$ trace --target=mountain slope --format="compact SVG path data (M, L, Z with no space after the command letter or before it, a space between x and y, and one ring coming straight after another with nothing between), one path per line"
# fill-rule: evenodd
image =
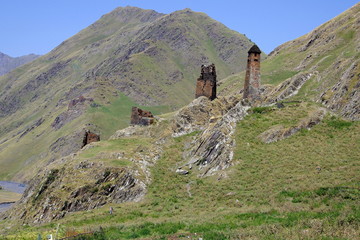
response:
M14 58L9 56L5 54L0 52L0 76L5 74L22 65L32 61L37 58L39 57L39 55L31 54Z
M106 139L116 130L128 126L131 105L152 105L147 108L156 114L169 111L190 102L194 96L195 82L200 73L201 64L215 63L219 69L218 76L222 78L244 69L246 52L252 43L243 35L230 30L202 13L197 13L187 9L166 15L153 11L130 7L116 9L63 43L46 55L0 78L0 165L0 177L8 179L21 171L16 177L18 181L30 178L38 167L81 148L83 129L90 129L101 134L102 139Z
M88 235L86 239L310 239L357 239L360 233L359 183L360 135L360 122L345 120L333 113L316 101L322 81L325 89L329 87L328 79L312 78L326 73L320 72L323 61L314 66L318 72L307 69L290 71L292 64L298 67L296 61L302 58L302 51L297 51L291 57L275 58L282 53L276 54L264 63L265 73L271 69L271 74L264 76L268 84L263 87L262 102L257 102L251 107L241 96L242 85L232 83L239 75L230 76L223 81L223 88L232 86L234 94L219 97L212 101L204 97L197 98L176 112L160 115L155 124L147 127L130 127L117 131L110 139L90 144L81 150L66 157L56 159L40 171L29 183L29 187L19 204L5 215L1 225L9 238L36 238L40 231L42 235L58 232L61 237L76 232L95 231L95 235ZM349 13L355 13L351 10L332 21L337 26L337 21ZM340 37L339 51L347 44ZM346 67L338 71L341 76L348 72ZM346 84L347 78L334 79ZM109 215L109 207L115 210ZM351 37L348 44L353 44Z
M320 102L330 109L349 119L356 120L360 120L360 88L360 73L359 69L360 49L360 4L356 4L355 6L307 34L297 39L283 44L275 49L261 65L261 80L263 84L267 84L276 85L298 74L311 74L310 78L304 82L302 86L294 100L300 99L305 99ZM243 82L243 73L229 77L222 81L222 88L226 89L223 93L227 93Z
M30 182L30 186L21 202L5 216L9 219L1 225L6 226L29 224L36 226L22 230L24 239L36 236L40 231L43 235L55 232L56 223L60 224L62 237L67 231L80 232L85 229L99 232L90 240L100 236L104 239L155 239L172 237L176 239L192 236L208 239L250 239L273 238L296 239L305 236L310 239L330 237L356 239L359 233L359 202L358 162L360 151L346 147L350 141L359 142L359 122L349 122L327 115L309 131L305 128L285 139L266 144L259 136L276 126L292 127L318 110L318 105L308 102L287 106L283 108L254 108L247 112L246 117L237 123L236 130L232 135L233 160L222 156L204 161L192 162L192 166L185 166L191 159L192 149L199 140L222 121L228 119L228 114L218 115L227 108L236 109L238 105L229 104L225 106L224 102L238 101L235 96L227 99L221 97L211 102L204 98L195 100L176 114L168 114L156 125L148 127L131 127L117 132L110 140L91 144L74 155L55 161ZM195 131L176 137L172 136L183 115L193 113L191 122ZM201 122L203 113L195 110L212 105L209 115L217 116L203 125L196 125ZM214 144L205 142L203 148L213 153L218 149ZM110 206L114 208L114 214L110 216L108 212ZM39 227L35 225L45 222L53 222ZM215 130L226 132L227 126ZM209 167L212 173L203 178L204 173L209 173Z

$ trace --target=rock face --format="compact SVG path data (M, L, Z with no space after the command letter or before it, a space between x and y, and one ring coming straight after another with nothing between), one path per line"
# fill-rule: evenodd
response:
M83 140L83 144L82 148L83 147L92 142L96 142L100 141L100 135L99 135L87 130L86 132L85 130L85 134Z
M53 128L57 130L61 128L66 124L79 117L83 114L88 106L92 103L93 103L93 99L91 98L86 98L82 96L79 97L71 100L70 101L68 105L68 109L60 114L56 117L51 125Z
M349 120L360 120L360 70L359 66L360 38L360 4L358 3L351 8L305 35L297 39L285 43L274 50L269 56L266 63L271 63L272 68L277 66L281 58L281 67L282 71L287 71L299 74L311 73L313 75L307 82L305 86L302 90L306 98L321 103L330 110ZM263 74L269 74L269 72Z
M226 114L221 117L214 123L209 125L208 127L193 144L193 146L187 155L187 158L190 159L186 165L190 166L197 165L201 171L203 176L212 175L214 172L225 169L233 165L233 149L235 145L235 141L232 137L236 129L236 123L244 118L247 114L248 106L244 106L242 102L238 102L235 106L229 110Z
M240 96L220 97L211 102L208 98L203 96L193 100L188 106L187 106L178 111L173 120L172 131L173 132L172 136L175 137L181 136L196 131L201 131L207 128L208 123L212 122L216 122L219 118L225 114L240 101Z
M146 192L146 185L141 181L136 178L134 173L130 170L125 168L107 168L98 163L84 161L74 167L68 164L61 169L56 168L48 171L46 173L31 180L28 188L25 192L21 200L11 210L6 213L8 218L27 223L40 223L49 222L55 219L63 218L67 213L72 212L88 210L102 206L109 202L119 203L130 201L138 201L143 197ZM69 179L81 179L86 178L91 179L85 183L70 184Z
M68 110L72 110L77 108L75 107L79 104L83 104L87 101L91 103L93 102L93 99L91 98L85 98L84 96L80 96L80 97L70 100L70 101L68 105Z
M337 83L332 87L323 93L320 97L320 102L331 110L339 112L344 117L351 120L360 120L360 60L352 64L342 75Z
M233 149L235 142L232 136L235 131L237 122L247 115L248 106L244 106L240 99L240 95L234 96L220 97L211 102L205 97L201 97L195 100L190 104L179 111L174 118L172 137L178 137L196 131L203 131L200 135L196 137L192 143L190 148L185 151L184 156L185 163L179 169L184 173L191 169L195 165L199 167L201 176L213 175L216 171L225 169L233 164Z
M197 98L201 96L204 96L210 99L210 100L214 100L216 97L216 83L217 85L216 78L216 71L215 66L216 65L212 64L208 66L204 65L201 66L201 74L199 78L197 80L195 98Z
M153 114L149 111L146 111L136 107L132 107L131 122L129 122L133 125L139 125L146 126L150 125L154 123L154 118Z
M247 99L251 102L256 101L260 99L260 90L259 92L260 84L260 56L261 52L257 45L253 45L248 52L248 56L246 73L245 78L244 88L243 99Z
M263 99L265 103L275 103L283 100L292 96L296 95L301 87L310 79L313 74L311 73L300 73L286 80L282 83L277 86L269 92L264 97Z

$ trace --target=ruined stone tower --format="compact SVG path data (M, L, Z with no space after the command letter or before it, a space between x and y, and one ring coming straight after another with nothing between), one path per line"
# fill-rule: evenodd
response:
M153 114L149 111L143 110L139 108L135 107L132 107L131 120L130 124L133 125L139 125L146 126L150 125L154 123L154 118Z
M88 130L86 130L83 138L83 142L82 147L83 147L92 142L96 142L100 141L100 135L94 133Z
M251 103L260 99L260 93L259 89L260 85L260 56L261 52L258 46L257 45L253 45L248 52L248 56L246 73L245 80L243 98L248 99Z
M212 100L216 98L216 73L215 66L216 65L212 64L208 66L204 65L201 66L201 74L199 78L197 80L195 98L197 98L201 96L205 96L211 100Z

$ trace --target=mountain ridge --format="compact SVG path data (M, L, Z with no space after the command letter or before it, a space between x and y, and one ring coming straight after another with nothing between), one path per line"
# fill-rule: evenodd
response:
M8 55L1 52L0 53L0 76L4 75L16 68L22 65L32 61L39 57L41 55L31 54L30 54L18 57L11 57Z

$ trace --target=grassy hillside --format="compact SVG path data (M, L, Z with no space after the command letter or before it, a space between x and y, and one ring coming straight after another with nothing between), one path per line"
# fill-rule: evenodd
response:
M303 130L284 140L269 144L263 143L258 136L272 126L280 124L290 127L318 107L310 102L299 105L290 105L283 109L271 109L251 114L238 124L236 133L235 166L212 177L199 178L195 169L188 175L180 175L175 172L177 164L182 161L182 150L193 138L195 133L174 139L166 148L161 158L151 170L153 180L148 189L148 193L143 201L136 203L110 204L100 209L87 212L74 213L59 221L61 234L71 231L83 232L89 230L102 230L97 236L88 239L166 239L170 236L184 239L188 236L210 239L355 239L359 234L360 221L359 216L359 165L360 153L359 148L348 148L349 142L360 143L360 126L358 122L349 122L329 115L318 125L309 130ZM145 146L141 139L126 138L121 141L102 142L96 152L108 151L111 143L111 149L123 149L123 145L131 152L139 146ZM36 236L39 231L43 234L54 232L57 222L37 228L30 227L17 236ZM124 165L133 164L110 159L109 164ZM109 205L114 208L114 215L108 213Z
M320 26L311 32L297 39L283 44L270 53L268 58L261 63L261 84L274 86L279 84L285 80L294 76L299 73L311 73L312 77L304 84L297 95L292 99L297 100L307 100L320 102L331 109L352 120L360 119L358 107L360 82L359 67L360 47L359 49L360 29L359 23L360 16L359 12L360 4L356 5L335 18ZM241 72L222 80L222 84L220 87L224 94L235 91L243 86L245 73Z
M41 122L37 111L29 118L33 123L16 135L16 123L7 129L11 137L0 145L2 154L16 151L16 143L24 142L29 156L23 157L20 150L15 157L22 159L35 154L34 147L40 148L48 141L54 154L64 153L64 144L75 143L79 127L93 128L108 137L116 129L127 125L122 119L128 117L126 110L134 103L135 95L138 103L156 105L149 109L159 114L166 112L149 127L131 127L118 131L111 137L89 145L74 154L52 160L44 150L43 163L51 159L47 166L38 171L37 167L27 168L27 173L36 174L29 183L29 188L16 206L1 221L0 233L7 239L30 239L57 232L59 238L77 233L96 232L78 239L323 239L358 239L360 235L360 163L360 122L356 121L359 115L359 26L359 4L306 35L279 47L262 63L263 97L266 101L250 108L238 93L242 87L242 73L234 75L228 63L234 56L220 46L231 31L208 24L208 17L186 10L153 18L153 24L140 27L124 49L118 48L112 56L105 58L84 75L84 81L57 99L57 106ZM185 90L190 83L191 68L198 64L185 64L182 54L189 56L188 61L201 62L204 56L190 52L187 47L188 42L205 54L207 59L214 59L222 79L220 87L225 96L211 101L202 96L176 112L168 112L176 105L168 104L160 105L159 97L172 103L187 98ZM84 102L69 108L68 101L80 93L84 93ZM64 124L54 116L71 116L79 111L84 113ZM199 41L200 36L211 36L211 41ZM15 168L8 159L10 173ZM88 87L93 83L97 91ZM111 206L114 210L113 214L108 213ZM277 101L280 105L268 106ZM88 39L80 34L78 39ZM125 81L116 81L117 76ZM282 101L289 96L291 101Z
M88 128L101 134L101 139L106 139L116 130L128 126L131 107L135 105L143 107L158 114L173 110L190 102L194 96L195 82L200 73L200 65L213 62L217 65L219 77L225 77L230 74L244 69L243 59L252 43L243 35L233 31L202 13L197 13L187 9L166 15L153 11L130 7L116 9L112 12L105 15L92 25L65 41L49 53L26 65L0 78L0 179L29 180L39 167L78 150L81 142L81 130ZM82 96L88 100L69 110L68 104ZM55 127L57 120L60 124Z

